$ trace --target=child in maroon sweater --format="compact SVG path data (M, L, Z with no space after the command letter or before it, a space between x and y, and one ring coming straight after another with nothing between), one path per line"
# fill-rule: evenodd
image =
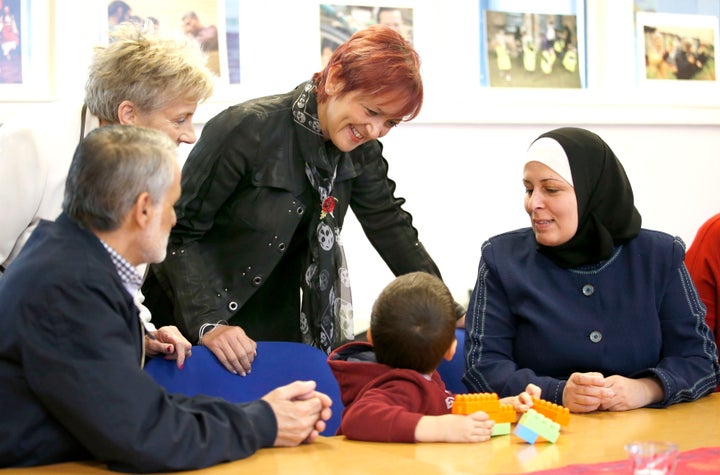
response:
M343 434L350 439L389 442L481 442L490 438L494 423L484 411L466 415L451 414L454 396L446 387L436 370L443 358L451 359L458 345L455 336L456 315L454 299L444 283L438 278L424 272L415 272L398 277L383 290L373 306L367 342L354 342L341 346L330 354L328 361L339 383L345 408L338 434ZM503 404L512 404L518 412L526 412L532 404L531 397L540 397L540 389L530 384L521 395L500 399Z

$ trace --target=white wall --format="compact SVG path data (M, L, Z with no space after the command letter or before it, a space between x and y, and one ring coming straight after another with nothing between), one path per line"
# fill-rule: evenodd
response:
M524 188L521 181L523 151L538 134L557 126L544 124L484 125L419 125L404 124L384 139L386 156L390 163L390 174L398 183L398 195L407 198L406 209L412 213L422 241L438 264L446 282L458 300L463 302L474 283L482 242L490 236L515 228L527 226L529 222L523 208ZM718 186L720 179L720 126L640 125L591 125L568 123L587 127L601 135L620 158L630 178L644 226L680 236L689 245L702 221L720 210ZM392 276L364 237L358 225L349 223L344 231L356 307L357 326L366 325L372 300Z
M589 25L589 58L594 64L594 87L586 91L477 91L477 68L466 56L475 50L476 0L420 0L391 2L400 6L408 4L417 7L417 26L438 27L418 40L427 87L427 106L417 121L399 126L383 140L392 178L397 182L397 194L407 199L406 209L412 213L423 243L436 261L456 298L463 303L473 285L482 242L492 235L528 224L522 205L521 161L524 150L538 134L561 125L586 126L601 135L620 157L631 180L644 226L681 236L689 245L702 221L720 210L717 184L720 179L720 111L717 85L694 91L658 91L632 88L619 79L624 69L610 63L620 48L611 42L629 41L618 32L624 23L618 20L617 12L597 11L602 0L589 0L589 10L599 24ZM262 94L288 90L319 68L317 37L304 31L317 31L317 2L306 0L276 3L241 0L241 64L245 83L237 89L220 89L217 97L197 111L202 121L231 103ZM100 41L105 0L49 0L52 9L51 60L52 97L29 102L0 102L0 122L21 115L37 116L38 122L59 113L75 121L92 46ZM393 277L363 236L358 224L351 218L344 229L356 311L356 331L365 329L374 297ZM47 140L63 142L68 124L60 118L46 129ZM609 3L614 9L631 8L630 0L615 0ZM613 35L603 26L612 17ZM622 64L632 67L632 59L620 58ZM465 7L471 14L456 14ZM187 155L187 148L181 148L181 156Z

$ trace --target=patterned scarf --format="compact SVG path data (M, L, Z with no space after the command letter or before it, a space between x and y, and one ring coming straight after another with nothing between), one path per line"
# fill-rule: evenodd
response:
M331 142L324 142L317 114L317 102L313 82L308 82L303 87L292 108L300 149L305 161L305 171L311 185L319 194L321 209L309 211L314 213L310 225L309 250L306 269L302 281L302 308L300 316L303 342L317 347L328 353L342 344L354 338L352 302L349 278L338 225L333 211L337 200L332 194L334 182L341 153Z

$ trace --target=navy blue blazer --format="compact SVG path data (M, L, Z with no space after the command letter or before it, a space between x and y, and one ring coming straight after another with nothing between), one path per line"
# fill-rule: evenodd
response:
M573 372L600 372L607 376L615 374L633 378L654 375L663 385L665 398L658 406L696 399L713 391L720 376L717 359L717 349L705 320L705 309L684 264L684 245L680 239L661 232L642 230L637 237L617 248L609 259L592 266L563 269L537 251L532 229L526 228L493 237L483 245L477 280L466 316L465 358L468 366L463 380L471 391L496 392L502 397L520 394L529 382L538 385L545 399L561 405L566 381Z
M248 456L260 448L273 445L277 432L276 419L269 405L262 400L240 404L202 396L192 398L167 392L142 370L143 338L137 309L119 277L107 251L97 237L63 214L54 222L42 221L22 251L0 280L0 399L3 405L3 416L0 420L0 467L42 465L70 460L93 459L106 463L114 470L141 472L173 471L199 468Z

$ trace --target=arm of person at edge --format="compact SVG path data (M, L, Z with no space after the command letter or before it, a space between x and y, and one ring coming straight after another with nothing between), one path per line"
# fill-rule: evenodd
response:
M17 126L7 123L0 125L0 175L2 182L0 189L0 199L4 202L15 204L3 214L3 222L0 228L0 276L30 235L37 225L41 217L38 212L43 197L48 171L47 163L38 149L36 135L31 129L24 126Z
M396 183L388 177L388 163L382 154L383 146L380 141L376 140L362 145L362 173L353 180L350 205L370 242L390 269L396 276L415 271L425 271L442 279L440 270L420 242L417 229L412 225L412 215L403 209L404 198L395 197ZM465 308L456 302L457 328L464 328Z
M622 411L648 406L663 407L684 400L693 400L707 392L705 388L711 383L713 369L708 373L708 364L714 365L701 349L707 346L701 340L708 341L711 337L697 334L693 328L702 328L702 312L698 312L699 301L686 286L691 281L682 262L682 245L676 242L673 247L673 265L666 292L658 315L663 336L663 357L654 368L645 368L629 377L592 372L571 374L567 381L538 375L528 368L518 368L511 357L514 328L511 318L492 318L494 340L506 342L489 350L485 341L482 359L493 360L491 371L497 375L503 375L507 385L511 387L530 381L540 386L547 398L567 407L573 412L589 412L597 410ZM492 270L495 266L491 250L484 246L477 285L485 288L484 294L493 297L476 304L474 291L468 314L468 336L471 358L476 362L480 352L479 307L486 306L486 314L509 314L509 303L500 283ZM484 391L493 391L479 368L474 365L466 373L464 380L473 390L483 386ZM688 347L699 348L695 355L688 355ZM486 316L483 323L484 330L488 331L489 320ZM484 282L480 283L480 275L484 275ZM693 335L690 342L686 336Z
M720 245L720 215L715 215L700 228L687 252L685 260L686 266L692 277L701 300L706 308L705 320L715 336L716 345L720 351L720 320L717 313L720 308ZM720 391L720 385L718 385L715 392Z
M183 170L182 183L182 195L176 206L177 222L169 242L180 242L182 246L192 247L213 227L216 213L233 193L237 184L241 182L246 172L245 168L246 160L241 157L231 157L224 147L224 139L231 133L236 135L243 130L250 134L254 127L237 127L236 119L230 120L224 113L207 123L202 137L190 153ZM202 337L198 337L198 344L205 346L214 354L225 368L232 373L244 376L250 372L252 364L257 353L257 343L249 337L241 327L233 325L220 325L215 321L185 322L189 332L193 335L198 334L200 327L205 323L215 325L204 332ZM212 274L207 267L212 264L206 259L194 259L192 265L192 272L202 275ZM232 147L232 153L240 153L246 149ZM234 143L238 143L239 138L233 137ZM193 254L189 248L187 255ZM246 143L255 143L249 139Z

